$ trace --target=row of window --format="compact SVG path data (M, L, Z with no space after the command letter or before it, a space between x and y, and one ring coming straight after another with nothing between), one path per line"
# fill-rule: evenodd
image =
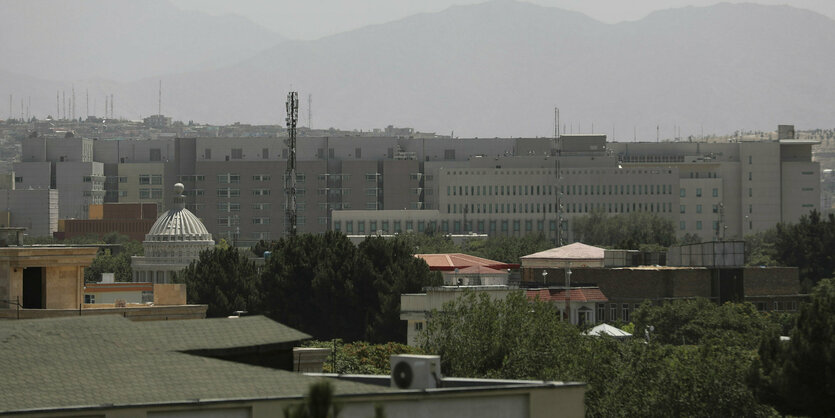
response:
M240 225L240 217L236 216L221 216L217 218L217 224L221 226L236 226ZM259 225L266 225L271 223L271 217L254 217L250 219L252 224Z
M502 232L509 232L511 224L514 232L521 232L523 224L525 232L545 232L546 221L542 220L513 220L512 224L507 220L497 221L493 220L487 221L482 220L465 222L459 221L441 221L440 225L435 221L386 221L348 221L344 221L344 230L342 221L335 220L332 227L336 231L342 231L348 234L372 234L379 230L384 234L399 233L414 231L423 232L428 228L433 230L440 226L440 231L446 233L463 233L467 232L490 233L496 233L500 227ZM548 220L548 228L551 232L556 230L556 220Z
M637 185L559 185L560 194L569 195L667 195L673 193L673 186L661 184ZM524 196L531 195L536 196L553 195L557 187L552 185L484 185L482 186L447 186L447 196L513 196L517 195Z
M217 196L218 197L232 198L240 196L242 190L235 188L220 188L216 190ZM252 189L251 194L255 196L268 196L272 193L270 189ZM305 189L301 188L296 188L296 196L305 196Z
M698 197L702 197L703 193L702 192L702 188L696 188L695 191L695 196ZM719 189L717 188L713 188L712 191L712 197L719 197ZM680 191L680 197L682 198L686 197L687 193L685 188L681 188Z
M703 205L701 204L696 204L695 207L695 213L699 214L703 213ZM721 206L718 204L713 204L712 207L712 213L720 213ZM680 205L680 213L682 214L686 213L687 209L687 205ZM751 205L749 205L749 213L751 213L752 209Z
M703 221L699 220L695 222L695 229L698 230L703 230ZM719 221L712 221L712 230L717 231L719 230ZM687 229L687 225L686 221L680 221L680 230L683 230L682 231Z
M554 213L557 206L552 203L545 204L537 203L473 203L469 204L447 204L447 213L455 214L460 213L483 214L502 213ZM646 212L659 213L672 213L672 203L660 202L642 203L607 203L593 202L591 203L564 203L559 206L566 213L587 213L597 211L612 213ZM700 214L701 205L698 205ZM682 204L682 214L684 209Z
M608 304L602 303L597 303L597 315L596 322L613 321L620 319L623 322L629 322L631 312L637 309L640 306L637 304L630 304L626 303L620 304L620 310L621 314L618 318L618 303L612 303Z

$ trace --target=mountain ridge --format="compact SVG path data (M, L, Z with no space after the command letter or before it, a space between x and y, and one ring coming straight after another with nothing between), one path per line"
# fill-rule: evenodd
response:
M373 25L310 41L285 41L229 66L148 78L115 86L117 114L156 113L157 80L164 82L163 112L178 119L212 122L282 123L284 97L291 88L301 92L303 110L307 94L313 94L313 126L366 129L391 124L424 130L473 136L547 136L553 134L553 108L560 107L565 132L606 132L616 138L655 137L658 125L666 138L676 126L684 136L744 129L772 129L776 123L790 122L802 127L824 127L835 111L835 105L825 99L835 93L835 76L825 70L835 64L827 52L835 42L835 21L813 12L782 6L725 4L658 11L638 21L605 24L576 12L510 1L497 1L467 6L455 6L441 12L419 14L388 23Z

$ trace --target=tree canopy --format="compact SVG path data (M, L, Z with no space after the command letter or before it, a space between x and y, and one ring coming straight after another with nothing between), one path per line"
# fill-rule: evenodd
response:
M724 344L723 339L697 338L689 345L670 345L657 338L646 341L638 335L631 340L619 341L609 337L590 337L582 335L577 328L560 321L553 305L538 301L529 301L522 291L508 295L504 300L491 299L483 294L467 294L445 306L443 312L433 312L421 337L422 346L427 352L441 355L443 374L465 377L486 377L516 379L536 379L587 382L586 413L589 417L635 416L774 416L775 410L758 402L746 383L747 370L753 359L753 352L740 344ZM721 323L720 315L704 315L712 321ZM729 333L736 332L747 336L747 331L727 327ZM730 311L731 315L750 316L743 306L741 314ZM702 303L693 306L707 308Z
M658 247L668 247L676 242L674 225L671 220L646 212L632 212L624 214L610 215L601 211L596 211L583 215L574 219L572 228L575 238L579 241L587 244L622 249L640 250L647 246Z
M365 340L373 342L405 341L407 331L399 319L400 294L421 291L424 287L441 283L440 275L430 272L424 261L415 257L410 243L404 239L369 238L356 247L343 233L329 232L321 235L306 234L258 244L253 250L257 255L270 250L271 254L260 272L237 249L217 247L205 252L180 275L189 286L189 300L198 303L209 303L209 316L225 316L236 310L246 310L252 314L262 314L323 340L337 338L348 341Z
M761 401L772 405L779 411L784 414L820 417L835 415L835 332L835 279L824 279L819 282L812 293L810 303L801 305L798 320L788 342L780 341L778 333L774 332L762 339L759 349L759 359L751 366L750 381Z

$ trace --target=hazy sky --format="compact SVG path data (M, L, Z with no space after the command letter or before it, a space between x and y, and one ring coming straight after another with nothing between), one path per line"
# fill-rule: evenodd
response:
M172 0L180 9L197 10L212 14L232 13L244 16L287 37L297 39L313 39L373 24L386 22L423 12L437 12L454 5L480 3L485 0L306 0ZM689 6L706 6L719 2L715 0L530 0L535 4L558 7L581 12L600 21L611 23L639 19L656 10ZM748 3L771 4L784 4L815 11L835 19L835 0L749 0ZM732 4L743 1L731 0Z

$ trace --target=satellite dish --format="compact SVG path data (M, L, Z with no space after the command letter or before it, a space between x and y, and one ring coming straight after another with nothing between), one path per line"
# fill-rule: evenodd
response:
M392 373L394 381L398 388L405 389L410 388L413 378L413 371L411 366L408 362L402 361L395 365Z

